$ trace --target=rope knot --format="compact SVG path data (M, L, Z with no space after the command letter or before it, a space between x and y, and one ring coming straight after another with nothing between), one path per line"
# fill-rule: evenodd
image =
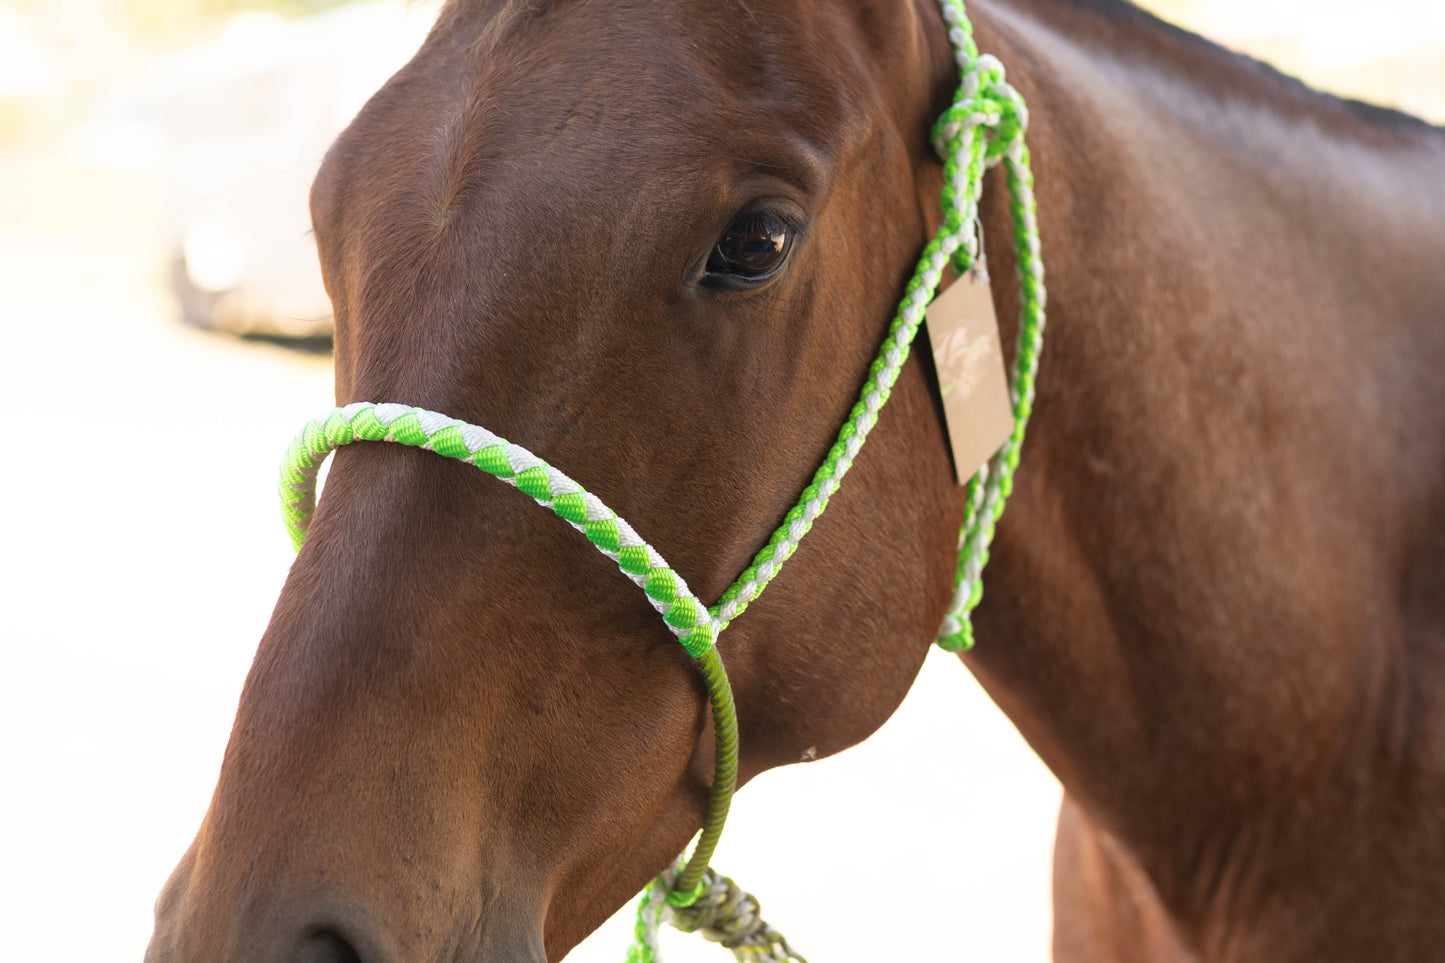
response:
M707 939L731 949L737 959L762 963L807 963L788 944L783 935L762 919L759 901L753 895L743 890L731 879L709 869L705 875L703 892L690 906L673 908L672 925L684 932L699 932Z
M970 131L981 129L986 133L986 165L991 166L1004 156L1027 127L1028 115L1023 99L1006 80L1003 65L992 55L982 54L973 62L971 68L961 74L960 86L953 105L947 109L933 128L932 139L935 150L943 161L957 155L960 140Z
M732 950L735 959L744 963L806 963L805 959L790 947L785 937L763 919L758 899L709 867L697 889L686 893L670 891L681 865L676 865L653 882L639 909L638 939L629 960L635 963L657 963L656 929L666 922L682 932L699 932L707 939Z

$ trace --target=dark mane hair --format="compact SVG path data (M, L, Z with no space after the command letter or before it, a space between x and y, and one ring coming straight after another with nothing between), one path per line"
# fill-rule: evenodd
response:
M1264 62L1248 55L1232 51L1208 39L1183 29L1125 0L1050 0L1050 2L1076 8L1117 24L1140 29L1159 41L1186 49L1193 55L1273 85L1293 101L1319 109L1332 110L1368 124L1389 129L1424 131L1439 134L1445 130L1409 113L1363 101L1322 92Z

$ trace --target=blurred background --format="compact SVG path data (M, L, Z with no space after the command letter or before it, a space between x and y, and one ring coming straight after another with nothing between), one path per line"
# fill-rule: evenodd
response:
M214 784L240 687L291 556L274 507L274 469L284 444L306 418L330 406L329 310L320 286L304 202L322 152L366 98L413 52L438 11L435 2L274 0L0 0L0 376L11 426L29 433L6 444L0 483L6 509L0 549L0 813L0 957L11 960L139 960L149 933L152 899L195 832ZM839 758L763 776L741 795L716 864L761 895L769 916L817 963L849 963L880 958L1046 960L1049 934L1048 862L1059 788L954 659L935 653L905 706L875 739ZM1436 0L1376 0L1367 8L1340 0L1156 0L1155 12L1330 89L1445 121L1445 5ZM620 960L630 923L622 914L574 953L571 960ZM674 935L665 945L673 961L726 960L725 951Z

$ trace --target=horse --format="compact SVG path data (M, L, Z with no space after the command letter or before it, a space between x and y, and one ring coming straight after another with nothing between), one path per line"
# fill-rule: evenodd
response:
M961 657L1064 785L1055 856L1055 959L1073 961L1429 960L1445 937L1445 271L1445 132L1397 113L1324 95L1114 0L970 0L979 47L999 58L1026 102L1051 311L1032 425L974 619L978 646ZM639 528L706 601L716 599L787 512L844 420L919 249L939 218L940 169L927 136L958 82L933 0L451 0L415 57L374 96L327 154L310 194L315 234L336 319L336 399L422 406L489 427L566 470ZM322 500L251 666L211 806L159 900L147 961L556 961L672 861L701 823L713 766L712 722L698 674L646 601L578 536L480 473L422 450L361 443L337 452ZM906 695L950 598L963 495L951 466L931 364L914 352L849 478L785 571L718 644L737 693L741 778L863 741ZM1006 201L993 171L978 213L1006 344L1019 311Z

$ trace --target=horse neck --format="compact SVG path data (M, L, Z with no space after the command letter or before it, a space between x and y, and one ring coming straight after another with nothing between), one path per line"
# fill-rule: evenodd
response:
M1395 711L1413 673L1410 638L1434 631L1398 601L1425 565L1445 569L1437 532L1445 493L1445 388L1437 374L1445 363L1445 274L1436 267L1445 255L1445 137L1437 128L1334 101L1107 1L1027 0L1011 7L981 0L971 4L983 50L997 53L1028 102L1050 310L1033 424L987 576L971 667L1091 817L1126 841L1174 907L1196 903L1224 839L1265 838L1311 804L1321 826L1347 808L1370 805L1355 784L1371 766L1399 764L1424 714ZM996 189L985 196L984 223L994 277L1010 276L1008 209Z

